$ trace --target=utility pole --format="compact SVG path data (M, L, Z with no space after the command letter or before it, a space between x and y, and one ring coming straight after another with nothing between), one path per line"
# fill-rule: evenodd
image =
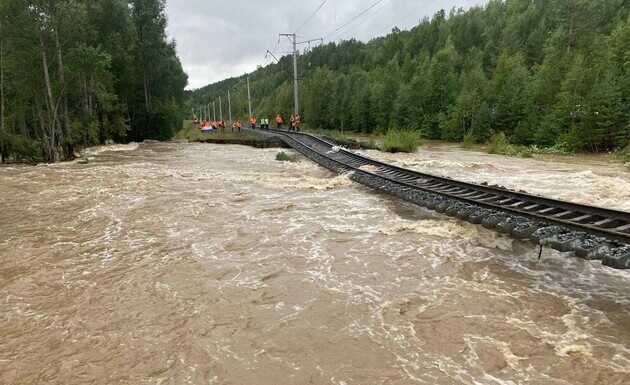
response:
M228 89L227 93L228 103L228 112L229 124L233 123L232 122L231 104L230 90Z
M223 111L222 106L222 98L223 97L219 96L219 109L220 121L223 121L224 119Z
M249 115L250 119L253 115L252 114L252 109L251 96L250 89L249 74L247 77L247 85L248 99L249 111Z
M297 60L299 54L297 46L301 44L307 44L315 41L319 41L323 42L323 38L313 39L301 42L297 42L297 36L294 32L290 34L280 34L281 37L287 37L292 42L293 48L293 56L294 78L294 112L296 115L299 114L299 103L298 66Z
M281 38L283 36L288 38L292 41L293 49L293 58L294 80L294 114L299 114L299 92L298 79L297 56L298 55L297 48L297 42L296 33L291 34L280 34Z
M213 109L213 121L216 121L216 108L214 100L212 103Z

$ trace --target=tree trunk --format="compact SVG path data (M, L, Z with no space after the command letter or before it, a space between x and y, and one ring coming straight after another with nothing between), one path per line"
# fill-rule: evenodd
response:
M34 117L39 124L40 129L41 133L40 135L43 140L44 145L42 149L43 154L43 158L48 160L51 156L49 135L47 131L42 109L42 105L39 98L35 98L35 108L33 112L35 116Z
M106 143L106 136L104 122L104 113L102 107L98 102L97 104L97 109L99 125L99 141L102 146Z
M2 35L2 26L0 23L0 163L4 163L6 160L5 149L5 145L2 137L5 132L5 111L4 88L4 39Z
M89 90L87 80L87 76L85 76L83 80L83 92L84 96L83 105L85 117L85 121L87 122L91 116L90 106L89 101Z
M0 36L0 132L5 133L5 108L4 87L4 40L3 36ZM2 33L1 28L2 27L0 24L0 33Z
M569 6L569 27L567 39L567 54L570 54L573 47L574 47L576 39L574 28L575 28L575 5L573 0L569 0L570 5Z
M150 99L148 87L148 82L146 74L146 72L144 72L143 75L144 90L145 100L145 108L147 113L149 113L151 108L150 103Z
M48 68L48 61L46 53L46 47L43 32L41 30L39 35L40 43L40 47L46 90L46 104L48 115L48 119L49 131L48 135L49 139L47 143L48 147L47 152L49 156L48 161L55 161L55 123L56 119L53 115L54 106L52 90L49 71Z
M55 26L54 33L57 52L59 78L60 84L61 89L65 89L65 70L63 62L63 57L58 32L58 28ZM64 93L63 100L63 130L62 130L64 134L67 138L69 136L70 126L68 111L67 94Z

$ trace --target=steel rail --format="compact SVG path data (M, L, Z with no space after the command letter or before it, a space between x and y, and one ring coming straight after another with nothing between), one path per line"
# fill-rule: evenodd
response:
M630 245L630 213L626 212L562 201L509 190L503 188L470 183L418 172L392 165L340 148L335 148L335 144L311 134L269 129L269 131L284 138L288 145L318 163L323 163L309 155L314 153L334 163L341 170L358 172L369 177L378 178L405 188L443 196L463 203L527 218L536 221L598 236ZM367 165L374 166L376 170L360 169Z

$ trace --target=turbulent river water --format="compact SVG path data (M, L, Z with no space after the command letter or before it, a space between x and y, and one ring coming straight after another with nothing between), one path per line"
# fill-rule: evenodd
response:
M90 164L68 163L49 166L0 168L0 384L227 384L234 385L507 384L629 384L630 370L630 274L546 250L539 263L535 246L377 194L304 160L295 164L274 161L278 150L195 144L155 144L109 148L94 153ZM630 210L630 180L617 166L516 160L468 152L424 150L417 155L373 155L416 169L477 181L487 181L551 196Z

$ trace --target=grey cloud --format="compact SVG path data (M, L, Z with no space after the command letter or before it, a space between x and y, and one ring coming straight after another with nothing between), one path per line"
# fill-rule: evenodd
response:
M264 60L266 50L270 49L279 56L290 50L289 41L278 39L278 34L291 32L298 28L323 0L271 0L263 1L241 0L222 1L186 0L169 0L167 6L169 21L168 35L177 41L179 55L189 76L190 88L197 88L228 77L241 75L269 62ZM433 15L437 10L458 7L466 8L484 2L484 0L385 0L365 15L337 33L330 33L377 0L329 0L321 10L298 34L304 39L326 37L327 41L354 38L365 40L385 34L395 26L405 29L411 27L424 17Z

